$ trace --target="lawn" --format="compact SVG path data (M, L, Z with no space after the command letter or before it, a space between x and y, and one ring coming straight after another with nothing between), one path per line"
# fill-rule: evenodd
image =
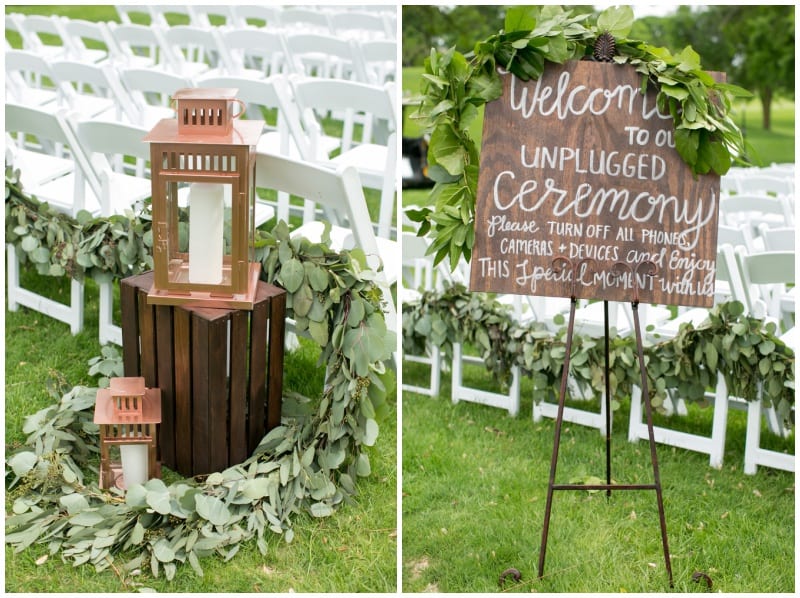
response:
M372 474L359 482L355 503L341 507L332 517L317 519L305 514L295 518L295 538L290 545L276 535L268 538L268 554L262 557L254 541L245 544L235 558L225 564L221 558L203 559L204 577L198 578L188 565L181 568L173 581L152 577L148 569L136 576L108 570L97 574L91 566L74 567L55 556L47 557L47 544L36 545L18 554L8 547L5 556L5 588L7 592L132 592L143 586L162 592L392 592L397 586L397 455L396 404L394 388L388 388L390 413L381 424L380 437L371 452ZM96 384L88 374L88 360L101 353L97 337L98 292L96 284L88 280L86 295L86 319L84 331L73 337L66 325L23 308L14 314L5 310L5 437L7 454L25 440L21 428L24 418L55 401L47 389ZM324 370L317 365L319 349L303 339L300 348L285 357L285 390L320 397ZM24 273L23 284L55 297L63 297L69 287L62 280ZM6 509L9 513L14 492L6 495ZM176 475L165 472L172 482Z
M523 380L521 414L513 419L503 410L462 402L452 406L448 379L436 399L405 392L402 401L403 477L403 591L497 592L500 573L513 566L523 574L519 584L508 579L505 590L519 592L668 592L655 495L653 491L616 491L608 501L603 493L580 491L557 492L554 496L544 579L536 579L555 421L547 418L536 424L531 419L533 392L531 380ZM734 409L729 416L723 469L710 469L706 455L659 445L658 454L675 591L704 592L705 584L691 581L696 570L711 576L714 592L791 592L795 589L794 474L760 467L756 476L743 475L745 414ZM585 481L588 476L605 477L605 442L596 430L565 422L562 434L556 483ZM647 442L627 442L628 400L614 414L612 478L619 483L648 483L653 479ZM693 433L709 433L711 410L691 407L689 419L668 424ZM404 363L404 382L423 384L425 366ZM761 439L773 449L793 452L794 437L784 441L764 432ZM477 385L487 378L481 366L467 371L469 385Z

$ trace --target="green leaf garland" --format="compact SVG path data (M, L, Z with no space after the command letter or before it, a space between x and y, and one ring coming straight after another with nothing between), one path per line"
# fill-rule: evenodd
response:
M461 258L470 261L474 238L475 198L478 178L479 150L469 133L469 126L477 116L479 107L500 97L502 88L497 68L501 67L525 81L538 79L549 63L562 64L568 60L591 57L594 40L607 31L616 38L616 64L631 64L642 76L642 90L656 85L659 110L673 116L677 151L695 175L713 172L722 175L736 162L744 163L755 153L729 115L733 99L752 95L748 91L734 85L717 82L701 68L700 58L690 46L674 56L669 50L626 38L634 21L631 6L612 7L600 14L595 25L586 25L589 15L573 15L555 4L541 7L511 7L507 12L503 30L476 44L469 60L453 48L440 52L433 48L424 65L422 100L414 116L430 136L428 152L429 177L436 183L430 195L434 207L416 211L408 216L421 225L418 234L432 238L430 250L437 264L447 257L453 270Z
M386 328L381 292L361 250L336 252L302 238L290 238L288 226L280 221L271 232L258 231L257 252L267 281L287 287L287 317L295 319L298 331L307 330L322 348L319 364L327 366L324 392L316 402L297 396L285 396L282 423L266 435L252 455L244 462L204 478L184 479L167 486L158 478L124 492L99 489L89 461L98 451L98 429L92 420L97 388L77 387L58 397L54 404L27 418L23 429L28 436L24 447L8 457L6 474L14 509L6 519L6 542L19 552L37 542L76 565L90 563L102 571L120 558L125 572L149 565L153 575L175 576L179 565L187 562L198 575L202 575L201 558L214 554L233 559L242 541L254 538L261 553L267 553L266 531L282 534L288 543L293 539L292 522L298 511L317 517L328 516L356 490L356 479L370 474L369 450L377 442L379 423L388 411L386 400L389 375L384 364L396 346L395 334ZM149 264L149 220L145 213L94 220L83 215L74 220L27 196L7 171L6 184L6 238L31 259L38 248L47 249L50 262L33 260L40 272L53 275L116 277L144 270ZM120 372L119 354L109 348L90 362L92 373L101 376L101 382Z
M660 411L668 390L675 390L686 400L703 403L707 390L716 386L718 372L724 376L730 394L750 401L758 399L758 388L762 389L764 403L774 405L783 422L793 426L790 410L795 403L794 390L795 355L792 350L775 335L776 325L744 315L741 303L732 302L719 305L709 311L708 321L700 325L683 324L675 337L645 347L651 403ZM511 366L518 365L523 374L532 377L539 392L554 402L561 378L565 354L566 328L551 334L540 321L522 326L512 317L509 307L499 303L488 293L469 293L463 285L457 284L438 292L428 290L417 302L403 304L403 347L411 354L423 354L426 344L440 346L451 358L453 342L469 343L478 349L487 368L501 384L509 382ZM604 346L596 339L575 334L573 338L570 372L577 385L588 393L600 396L604 393ZM635 339L631 337L610 339L611 393L630 397L633 385L640 385ZM563 317L556 323L564 325Z

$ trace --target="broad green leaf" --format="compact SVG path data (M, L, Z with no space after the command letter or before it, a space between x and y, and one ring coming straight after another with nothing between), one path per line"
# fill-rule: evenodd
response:
M531 31L536 27L537 19L540 9L536 7L526 6L515 6L509 8L506 13L504 24L504 29L506 32L527 31Z
M302 284L305 278L305 272L301 262L297 258L292 258L282 266L278 279L283 285L287 292L292 293L296 292Z
M333 514L333 509L330 505L320 502L311 504L310 511L313 516L318 518L325 517L329 516Z
M611 7L605 10L598 16L597 23L597 29L599 33L607 32L616 38L625 37L629 33L634 21L634 15L631 6L627 5Z
M153 554L161 563L169 563L175 559L175 552L171 547L169 541L164 538L162 538L157 541L153 547Z
M226 505L219 498L202 494L198 494L195 498L197 512L200 516L209 521L213 524L221 526L227 524L231 517L230 512Z
M22 477L32 470L38 459L35 453L28 451L23 451L12 456L7 462L14 472L15 476Z
M327 320L323 322L317 322L310 319L308 326L309 333L314 341L322 347L327 346L329 338L328 325Z
M367 419L366 422L365 436L364 434L363 444L367 446L374 446L374 445L379 433L379 427L377 423L374 419Z
M73 493L62 496L59 500L59 503L66 508L69 515L75 515L88 508L89 508L89 501L81 494L77 493Z
M445 123L436 127L431 135L429 150L429 156L431 153L436 164L442 167L451 175L459 175L463 172L464 166L465 151L451 124Z
M165 515L169 514L171 510L170 495L168 490L164 489L165 490L150 490L147 492L146 499L147 504L155 511L160 514Z

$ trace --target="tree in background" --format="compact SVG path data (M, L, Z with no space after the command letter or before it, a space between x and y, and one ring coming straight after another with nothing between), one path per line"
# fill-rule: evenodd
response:
M646 40L654 45L676 49L690 45L701 55L704 69L727 72L729 82L750 90L758 96L762 105L762 125L765 130L771 129L771 104L776 94L794 98L795 47L794 43L795 11L792 5L715 5L711 6L679 6L673 15L665 17L647 17L636 22L630 36Z

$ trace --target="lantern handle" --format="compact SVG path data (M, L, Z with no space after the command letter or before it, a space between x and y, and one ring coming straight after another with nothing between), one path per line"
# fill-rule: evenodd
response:
M246 109L246 104L241 99L237 98L233 98L233 101L240 105L240 111L236 114L232 114L231 116L232 120L240 117L245 113Z

